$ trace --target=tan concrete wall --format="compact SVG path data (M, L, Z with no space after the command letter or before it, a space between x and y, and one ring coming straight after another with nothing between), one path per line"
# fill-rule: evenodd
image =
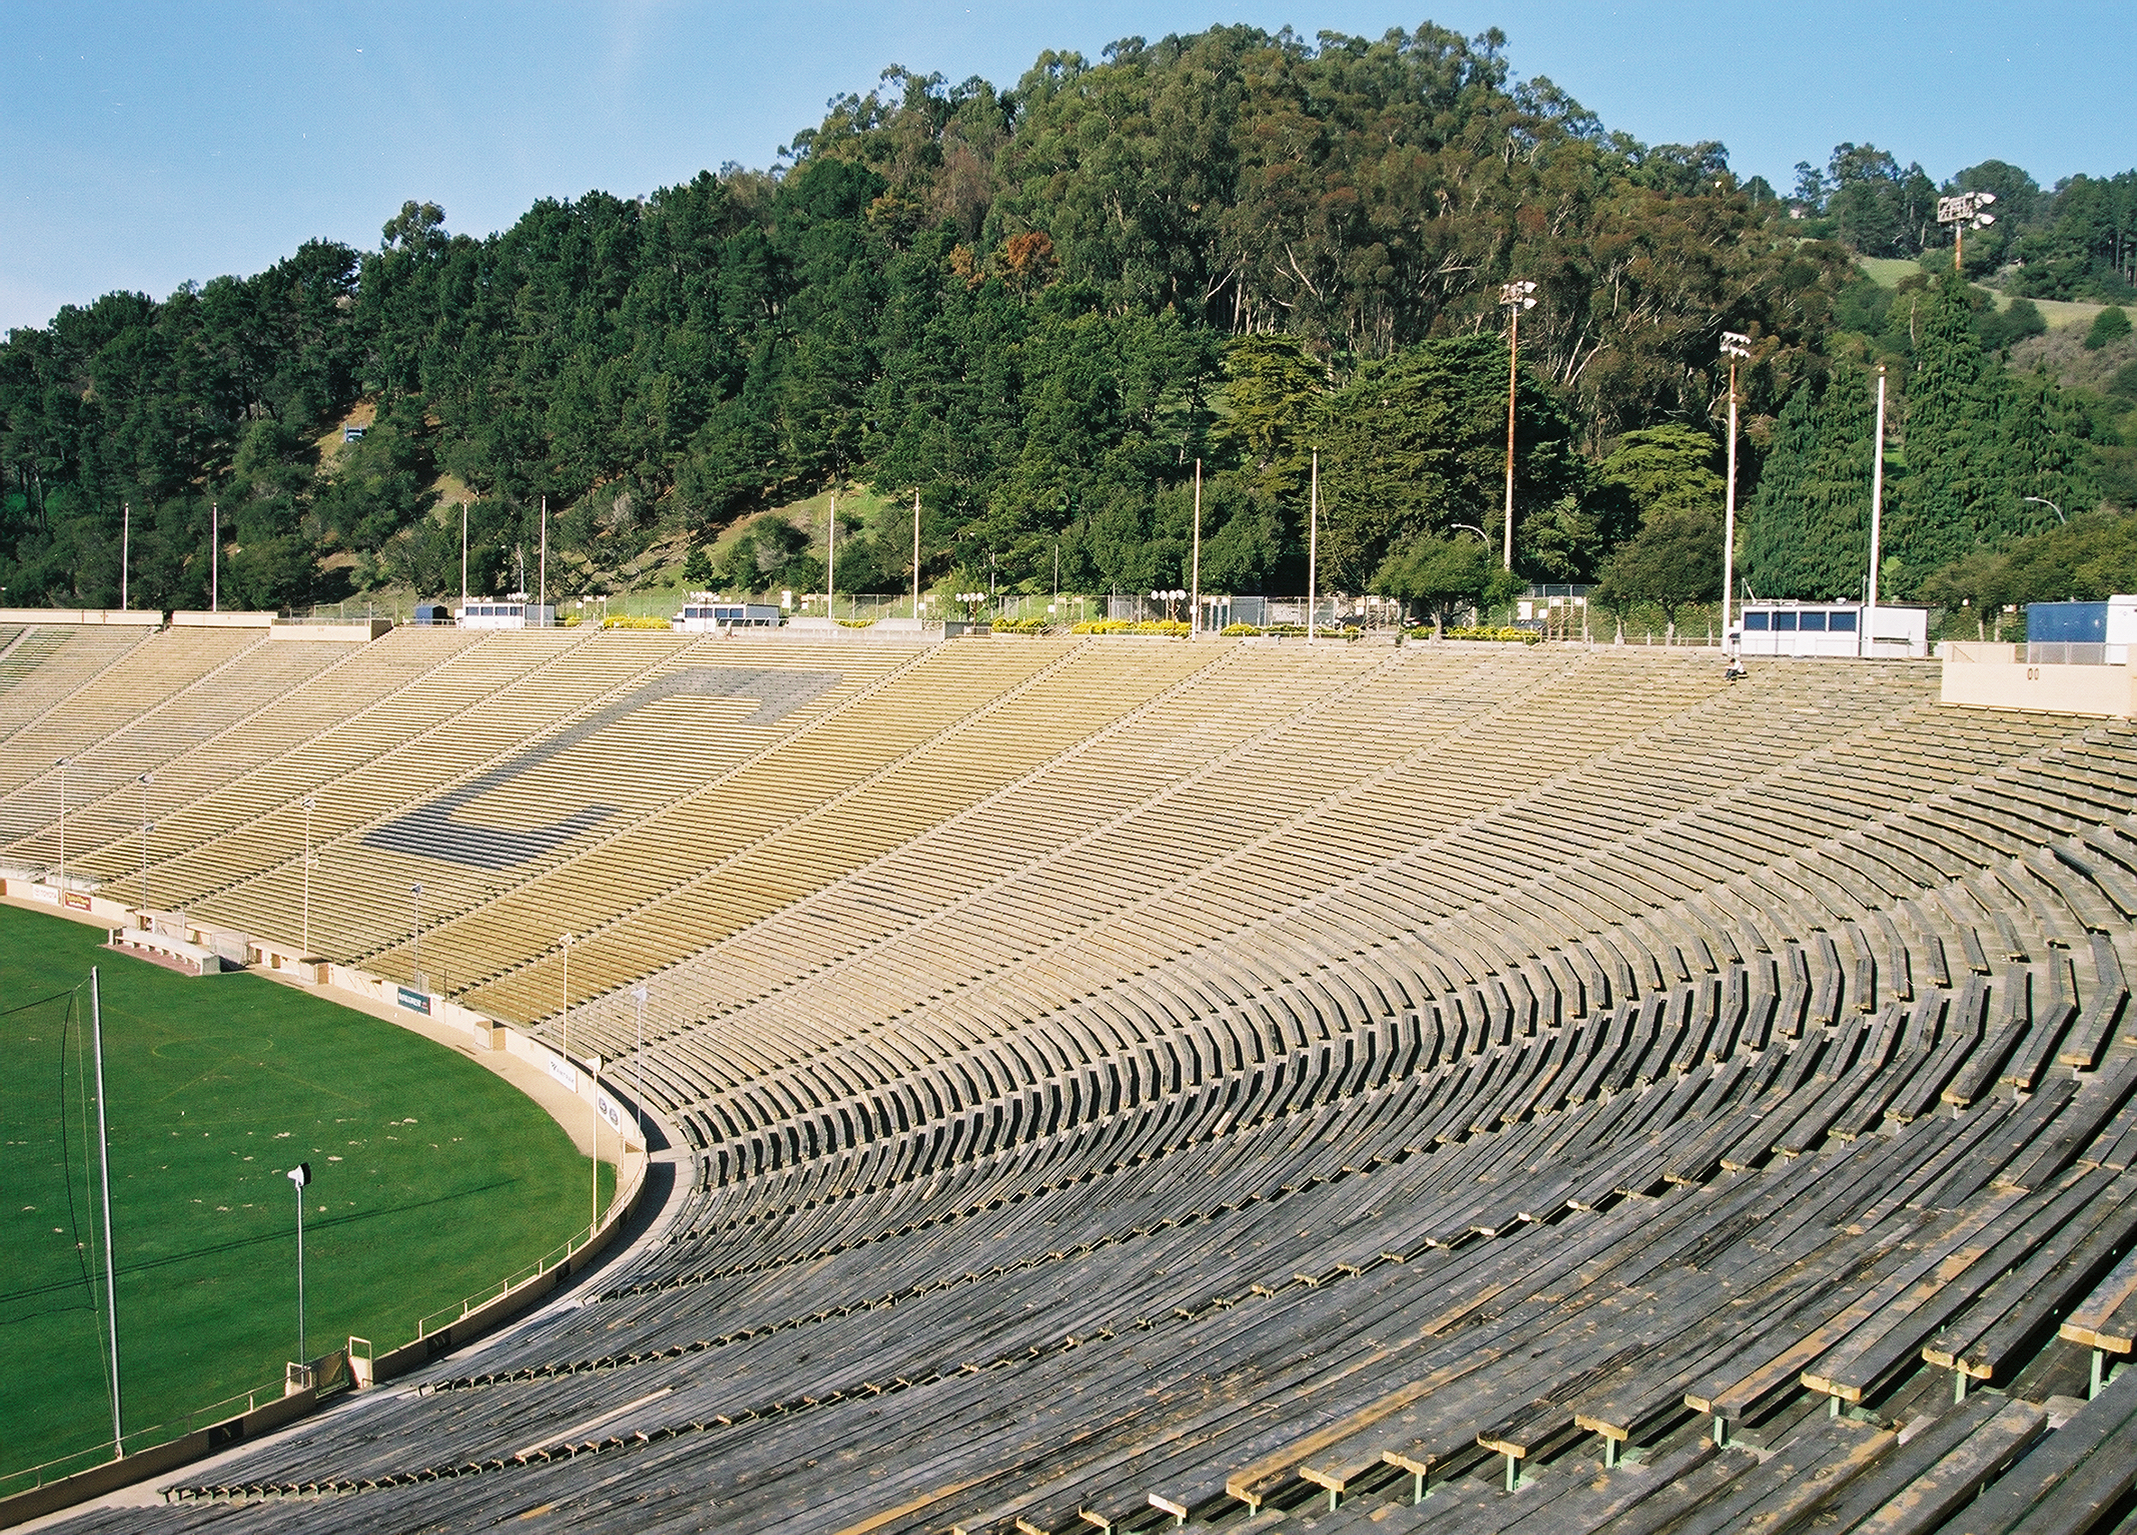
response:
M368 621L340 624L314 624L276 623L269 629L270 638L334 642L368 642L382 636L394 627L392 620L374 619Z
M272 628L276 616L270 612L219 611L215 612L178 611L171 614L171 625L178 627Z
M1942 702L1967 706L2102 716L2130 716L2137 713L2133 705L2133 670L2115 666L2058 665L1947 660L1942 671Z
M164 624L161 611L135 610L41 609L0 608L0 624L21 625L118 625L160 627Z

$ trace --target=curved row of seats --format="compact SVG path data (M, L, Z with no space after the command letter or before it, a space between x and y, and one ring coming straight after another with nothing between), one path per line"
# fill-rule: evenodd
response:
M601 1054L686 1136L691 1166L666 1234L570 1308L308 1434L183 1481L143 1528L576 1526L1037 1531L1164 1526L1698 1529L2092 1528L2120 1518L2137 1437L2124 1355L2137 1231L2137 1056L2125 976L2137 899L2137 759L2127 725L1943 709L1923 666L1769 666L1734 688L1686 658L1469 648L1263 647L1100 642L917 650L721 767L616 788L617 818L515 874L380 864L436 881L451 918L433 944L497 1011ZM485 819L540 823L569 808L558 787L616 767L577 739L550 776L493 777L528 747L493 727L525 704L557 740L679 657L546 639L498 643L483 672L405 680L393 750L330 833L347 850L430 797L489 781ZM270 838L210 828L259 786L331 781L342 745L259 757L207 795L196 847L169 845L153 875L199 882L203 909L253 910L295 867ZM340 927L396 963L392 896ZM447 696L482 726L433 763ZM553 927L583 930L565 1019ZM648 1052L637 1057L636 986L647 987Z

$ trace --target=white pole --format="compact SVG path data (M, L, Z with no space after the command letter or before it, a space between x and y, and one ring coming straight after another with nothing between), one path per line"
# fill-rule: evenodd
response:
M827 616L834 616L835 590L836 495L835 489L830 492L829 509L829 525L827 531L826 592Z
M115 1266L113 1257L108 1145L103 1059L101 1045L100 984L98 968L93 966L91 972L92 1037L95 1068L103 1211L103 1233L110 1345L110 1379L115 1457L124 1457L121 1407L121 1383L115 1296Z
M314 797L307 796L304 800L305 827L303 878L303 924L302 943L304 955L308 958L313 954L309 940L309 878L312 861L311 843L312 814L314 806Z
M1309 509L1309 564L1307 637L1311 642L1316 636L1317 590L1317 520L1318 498L1318 454L1316 449L1312 452Z
M122 503L121 612L129 609L129 598L128 572L130 563L130 503Z
M211 503L211 612L219 611L219 503Z
M1517 361L1518 353L1518 322L1521 305L1515 304L1511 309L1507 450L1505 482L1503 568L1510 571L1513 548L1515 446Z
M913 513L913 564L912 571L913 613L916 623L920 618L920 576L921 504L919 488L915 487Z
M560 1020L561 1038L561 1050L568 1058L569 1042L568 1026L569 1016L569 988L568 971L569 955L574 939L573 934L567 932L562 937L562 994Z
M66 772L70 759L62 757L55 764L59 771L58 854L58 884L63 891L65 887L65 823L66 801Z
M598 1228L600 1209L598 1193L598 1134L600 1122L599 1105L599 1072L601 1063L598 1055L590 1055L588 1059L592 1090L590 1101L592 1120L590 1128L591 1198L592 1215L590 1222L590 1233Z
M634 987L633 996L636 1004L637 1024L637 1043L634 1061L634 1085L635 1109L642 1145L646 1140L644 1128L643 1090L644 1021L647 992L645 986Z
M461 602L463 613L468 601L468 529L469 507L468 499L464 497L462 511Z
M415 989L423 992L427 989L420 963L420 896L423 888L419 882L410 886L413 902L413 926L412 931L413 959L411 980Z
M145 931L149 925L148 902L148 887L149 834L153 828L148 816L148 790L153 781L153 774L145 773L139 777L142 804L141 823L142 856L139 901L141 925Z
M1870 540L1870 555L1863 631L1858 636L1859 655L1874 655L1874 627L1878 596L1878 577L1881 548L1881 500L1885 434L1886 368L1880 363L1878 371Z
M1202 495L1202 462L1198 457L1195 464L1193 547L1191 567L1191 633L1200 635L1199 565Z
M539 582L537 604L539 609L546 608L546 570L547 528L546 495L541 498L540 511L541 524L540 549L538 571ZM547 626L545 618L543 626Z
M1735 654L1729 642L1733 599L1733 560L1736 507L1738 408L1737 385L1737 364L1732 357L1729 376L1729 431L1727 451L1727 481L1725 491L1724 575L1722 599L1722 627L1725 652L1733 661Z
M308 1332L306 1323L303 1248L303 1222L305 1191L303 1183L292 1178L297 1204L296 1217L297 1304L300 1344L297 1362L306 1362Z

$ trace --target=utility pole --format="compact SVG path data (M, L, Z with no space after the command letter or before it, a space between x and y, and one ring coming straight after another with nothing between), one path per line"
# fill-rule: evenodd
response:
M1733 600L1733 567L1737 482L1738 416L1737 369L1739 360L1749 356L1750 338L1743 334L1724 331L1721 350L1729 359L1727 478L1725 493L1724 574L1722 593L1722 631L1729 675L1736 675L1742 670L1737 650L1730 641Z
M1509 374L1503 541L1503 569L1512 570L1516 431L1516 394L1518 355L1518 322L1521 311L1535 306L1533 295L1537 285L1534 281L1521 280L1502 285L1499 302L1510 311Z
M1202 481L1202 462L1199 457L1195 460L1194 513L1190 592L1191 614L1191 634L1200 635L1199 572L1199 561L1201 534Z
M121 1381L115 1294L115 1267L113 1255L106 1099L101 1041L100 984L98 967L92 967L90 978L93 1052L95 1059L103 1233L110 1349L109 1362L114 1452L116 1459L124 1456L121 1405Z
M1309 508L1309 564L1307 637L1310 642L1316 638L1317 592L1317 530L1318 508L1318 448L1312 451Z

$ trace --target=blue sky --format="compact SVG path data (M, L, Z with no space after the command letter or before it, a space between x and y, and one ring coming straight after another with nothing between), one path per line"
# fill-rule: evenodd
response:
M0 120L0 328L46 323L58 306L124 287L161 297L183 280L257 271L317 235L369 249L404 198L441 202L452 230L480 234L507 226L537 197L641 193L731 161L760 167L837 92L869 88L885 65L1012 84L1043 47L1097 52L1120 36L1158 37L1223 22L1372 35L1427 19L1468 34L1500 26L1516 76L1548 75L1606 122L1649 143L1720 138L1740 175L1762 174L1785 191L1796 160L1823 161L1836 141L1874 142L1939 178L1991 156L2021 164L2045 184L2079 171L2105 175L2137 166L2129 11L2106 0L1890 5L1874 0L1746 0L1727 6L1672 0L1436 0L1429 5L1330 0L1150 0L1075 6L930 0L758 3L461 4L366 0L332 6L247 1L196 6L0 0L0 46L9 62Z

